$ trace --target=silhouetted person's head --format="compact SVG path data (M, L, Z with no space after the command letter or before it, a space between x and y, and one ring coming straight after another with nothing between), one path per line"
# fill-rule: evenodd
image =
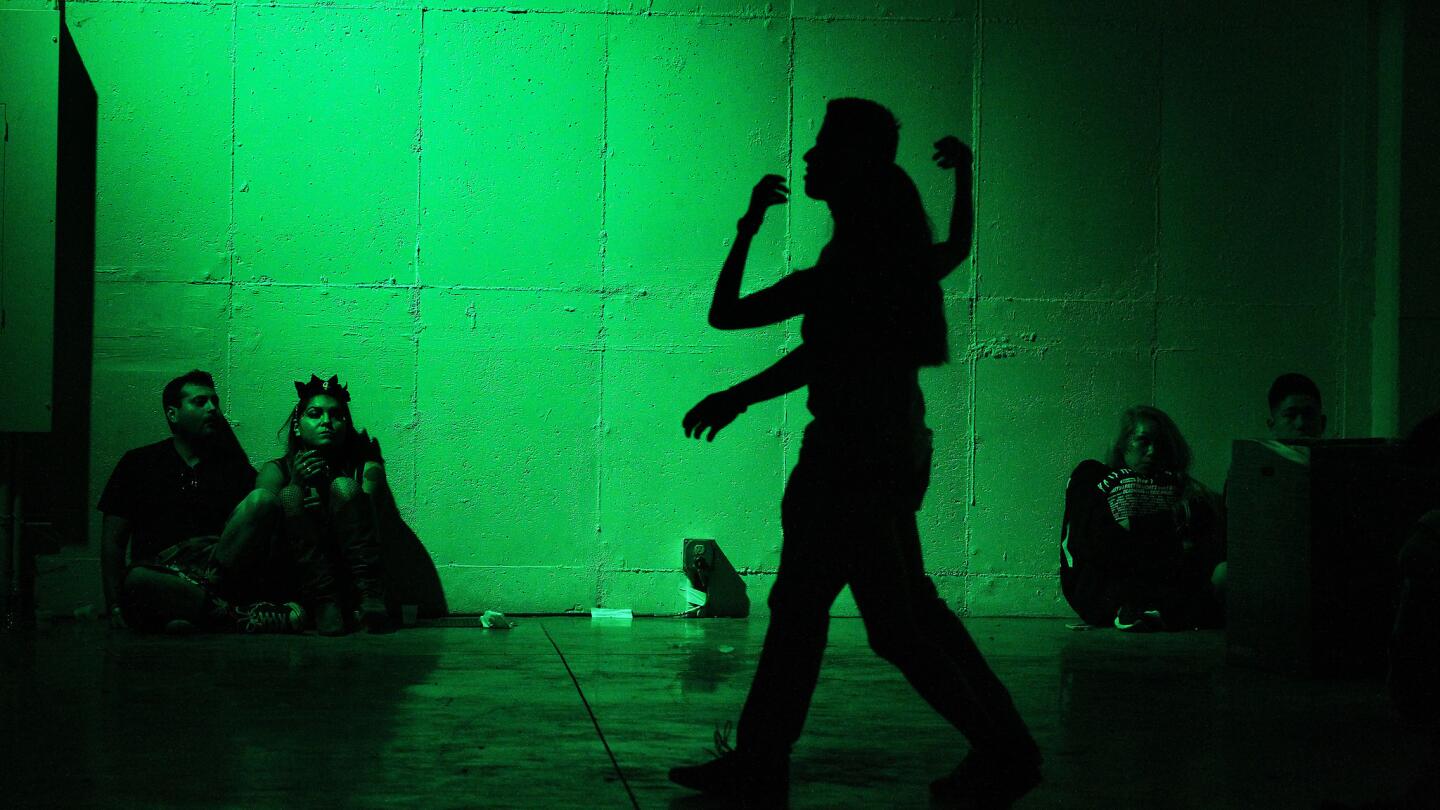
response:
M900 126L890 110L872 101L855 98L831 99L814 146L804 154L807 169L803 184L807 196L827 203L835 220L835 239L821 256L822 264L842 258L874 280L905 292L887 300L903 302L896 329L918 365L938 365L948 361L948 341L941 292L932 262L932 230L918 189L908 174L895 163Z
M877 173L894 164L898 146L899 124L888 109L872 101L854 98L841 98L830 101L814 146L803 155L805 163L804 191L811 198L841 205L861 200L873 191L870 186Z
M1192 458L1189 446L1173 420L1163 411L1155 407L1139 405L1128 408L1121 414L1119 431L1106 462L1113 468L1127 467L1145 474L1166 471L1181 474L1188 474Z
M354 447L355 430L350 412L348 387L340 384L336 375L325 381L313 375L309 382L295 381L298 400L291 413L284 429L287 433L287 455L291 456L303 450L315 450L330 456L339 455Z
M1267 424L1274 438L1281 440L1320 438L1324 433L1328 422L1323 408L1320 390L1314 381L1304 375L1296 373L1285 373L1276 378L1269 391L1268 398L1270 413Z
M162 392L162 405L170 431L180 439L193 443L207 443L226 428L212 374L199 370L192 370L168 382Z

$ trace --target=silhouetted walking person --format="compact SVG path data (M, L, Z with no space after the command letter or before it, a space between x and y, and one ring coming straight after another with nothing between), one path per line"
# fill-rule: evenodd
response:
M806 153L805 194L828 204L836 227L815 268L794 272L771 287L741 298L739 291L748 249L768 207L788 200L783 178L769 174L758 182L720 274L709 314L710 325L722 329L755 328L802 316L802 344L758 375L700 401L682 420L686 435L710 439L751 405L808 385L809 424L782 501L783 545L779 572L769 599L772 617L733 749L722 739L711 763L671 769L670 779L689 788L770 806L784 804L788 793L789 755L803 728L826 643L830 605L849 583L875 652L896 665L921 695L970 740L971 752L952 773L931 783L936 797L963 807L1006 807L1040 781L1040 754L1011 700L967 632L925 575L915 516L928 485L932 434L925 424L918 369L948 362L947 335L939 280L967 257L973 223L969 150L952 136L936 143L939 166L957 169L955 207L948 241L934 244L919 192L895 161L899 126L887 108L863 99L831 100L814 147Z

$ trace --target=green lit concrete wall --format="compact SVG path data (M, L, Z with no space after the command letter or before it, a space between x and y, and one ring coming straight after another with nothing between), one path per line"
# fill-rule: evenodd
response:
M95 493L123 449L164 435L157 394L166 378L193 365L218 371L230 414L253 457L272 457L296 376L335 372L351 382L359 420L383 440L400 506L433 553L454 610L554 611L600 605L658 612L676 609L680 539L717 537L762 607L779 555L778 499L806 416L800 395L753 408L711 446L683 439L679 416L702 395L767 364L796 339L796 324L748 333L715 333L703 322L709 291L751 184L765 172L796 173L830 96L863 95L889 103L903 122L900 161L918 181L936 223L948 218L947 176L929 164L930 142L949 132L978 144L978 213L975 260L946 282L956 362L924 376L940 453L922 519L928 562L946 598L975 614L1067 614L1054 577L1061 490L1073 462L1102 453L1123 405L1154 401L1174 414L1197 448L1199 476L1219 487L1231 437L1263 432L1265 386L1277 371L1306 370L1326 389L1334 426L1368 424L1369 202L1367 17L1347 3L1308 3L1289 17L1264 16L1244 3L800 0L777 10L741 1L639 3L562 0L507 11L425 8L403 1L383 4L71 3L69 21L100 98L94 445ZM768 222L751 257L750 286L812 262L829 226L822 206L799 197Z

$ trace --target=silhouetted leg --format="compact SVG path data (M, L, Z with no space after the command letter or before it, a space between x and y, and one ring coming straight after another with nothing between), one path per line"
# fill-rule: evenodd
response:
M784 536L779 570L768 600L771 614L758 666L737 729L737 749L764 756L787 756L802 730L817 680L828 635L829 609L844 584L843 560L838 559L827 528L839 523L831 513L842 500L829 497L803 460L792 473L782 503L782 525Z
M213 552L212 561L216 570L217 588L228 598L244 599L255 595L273 554L273 539L282 514L280 498L267 490L255 490L237 505L229 517Z
M304 491L297 485L291 484L281 489L280 498L283 512L282 533L288 553L296 568L302 594L306 600L314 602L336 602L340 596L323 522L323 514L315 508L306 508Z
M939 597L932 581L924 575L918 534L913 513L905 511L888 518L880 514L868 527L857 522L856 530L871 529L872 535L851 540L856 559L850 585L866 626L871 646L879 655L897 666L920 695L969 739L973 750L1010 762L1039 764L1039 752L1005 688L992 671L961 621Z
M383 599L384 594L381 552L370 505L359 484L354 479L342 477L332 481L328 507L334 523L341 553L350 572L353 584L362 597Z
M120 594L120 603L126 623L135 630L145 632L158 632L166 628L167 624L179 620L191 623L195 628L204 625L215 613L223 613L224 605L213 598L209 592L196 580L183 574L179 569L157 565L140 564L132 567L124 578Z
M359 483L353 479L342 477L334 480L330 486L328 507L335 527L341 555L350 573L352 583L359 594L358 617L370 632L381 632L389 629L388 612L385 604L381 552L371 506Z

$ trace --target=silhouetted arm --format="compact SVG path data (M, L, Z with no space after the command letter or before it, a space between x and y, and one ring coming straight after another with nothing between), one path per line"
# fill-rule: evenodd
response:
M933 246L936 278L943 278L960 265L969 255L972 241L975 215L972 191L973 181L972 163L973 156L969 148L953 136L946 136L935 144L936 151L934 157L939 168L955 170L955 192L948 239Z
M772 399L805 386L809 380L809 352L803 344L782 357L768 368L729 389L711 394L703 399L686 414L682 421L686 436L712 441L717 433L732 422L751 405Z
M715 328L725 330L753 328L774 324L800 314L803 308L794 286L775 285L742 298L739 294L749 250L768 207L786 202L788 189L779 175L765 175L754 188L749 208L737 224L737 235L719 273L708 316L708 323Z
M809 350L801 344L764 370L729 389L746 407L775 398L805 386L809 379Z

